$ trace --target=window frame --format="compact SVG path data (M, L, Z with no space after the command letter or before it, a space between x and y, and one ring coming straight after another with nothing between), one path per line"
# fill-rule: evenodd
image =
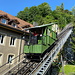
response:
M14 27L17 28L17 24L16 23L12 23L13 28ZM16 26L14 26L14 25L15 25Z
M1 59L0 66L2 66L3 58L3 53L0 53L1 55Z
M0 44L4 44L5 35L1 34L0 33L1 38L0 36Z
M3 18L2 20L1 18L1 23L7 24L7 20ZM3 22L3 20L4 20L4 21Z
M8 54L7 56L7 60L8 64L13 64L14 62L14 60L13 60L15 56L14 54ZM12 57L10 61L9 56L13 56Z
M16 46L16 40L17 40L16 37L11 36L10 39L9 45L12 46ZM13 39L14 37L15 39Z

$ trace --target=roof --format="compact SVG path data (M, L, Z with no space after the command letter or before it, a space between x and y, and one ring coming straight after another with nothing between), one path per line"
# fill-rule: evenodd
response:
M0 10L0 15L6 15L8 19L17 21L18 23L18 27L21 29L23 29L23 27L29 25L27 26L33 27L33 25L27 22L16 17L9 14L5 12Z
M24 30L28 30L33 29L45 27L52 25L54 25L54 23L49 23L51 24L46 24L42 25L29 28L25 28Z
M24 33L24 31L17 28L15 28L10 25L11 26L1 23L0 22L0 27L5 29L13 31L19 33Z

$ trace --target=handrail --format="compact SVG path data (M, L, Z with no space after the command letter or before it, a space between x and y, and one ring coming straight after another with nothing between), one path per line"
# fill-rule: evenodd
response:
M16 65L15 63L20 63L24 59L24 56L21 55L24 55L24 53L22 53L21 54L13 58L10 62L7 62L1 66L0 66L0 69L4 69L2 71L0 71L0 74L3 73L9 70L9 69L12 69ZM16 58L19 58L19 56L22 56L22 58L21 58L22 60L21 61L19 61L19 59ZM9 63L12 61L16 60L15 62L13 62L13 64ZM17 59L17 60L16 59ZM14 64L15 64L15 65Z

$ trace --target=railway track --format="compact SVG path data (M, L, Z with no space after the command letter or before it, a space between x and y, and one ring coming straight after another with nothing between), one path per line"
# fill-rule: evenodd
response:
M54 46L54 48L47 54L47 58L45 58L45 60L43 60L40 65L38 65L38 67L35 68L32 73L30 73L29 75L45 75L48 70L47 69L50 67L51 64L53 61L55 56L56 57L58 53L60 52L60 50L63 46L66 41L68 37L70 35L72 29L70 29L71 27L70 26L67 26L67 28L65 30L63 30L63 32L58 36L60 39L56 42L57 44ZM67 35L67 36L66 35ZM59 36L60 36L60 37ZM66 37L65 37L66 36ZM64 39L65 38L65 39Z
M22 71L21 75L29 75L36 66L38 63L32 62L30 62L25 68L24 66L24 70L23 68L24 72Z
M57 35L58 40L61 40L62 36L66 33L67 33L67 30L72 27L72 23L69 24L62 30L58 36Z
M31 71L35 68L38 63L37 62L33 62L27 59L24 60L20 63L10 70L5 74L3 75L29 75Z
M22 63L17 64L17 66L13 68L4 75L31 75L31 72L35 71L48 57L51 53L53 51L51 51L49 52L44 56L43 60L40 61L42 62L37 62L31 61L25 58L26 59L21 62ZM66 34L69 29L71 25L72 24L68 25L67 25L61 33L57 36L59 40L55 43L59 43L57 42L61 40L62 37L63 39L63 35ZM50 61L52 59L50 58L48 61ZM53 55L54 55L54 54L53 53ZM48 63L48 62L47 61L47 63ZM46 63L46 65L47 65L47 64ZM42 69L43 69L43 68L42 67ZM38 73L38 75L39 75L39 74Z

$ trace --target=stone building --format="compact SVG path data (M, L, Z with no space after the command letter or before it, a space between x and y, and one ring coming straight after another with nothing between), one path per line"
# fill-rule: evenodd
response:
M24 33L23 28L33 27L33 25L18 18L9 14L4 12L0 10L0 74L5 71L5 69L10 65L8 64L13 65L15 65L20 62L23 58L23 54L22 56L23 52L23 48L24 44L25 43L23 39L23 35L25 32ZM16 57L18 58L15 58Z

